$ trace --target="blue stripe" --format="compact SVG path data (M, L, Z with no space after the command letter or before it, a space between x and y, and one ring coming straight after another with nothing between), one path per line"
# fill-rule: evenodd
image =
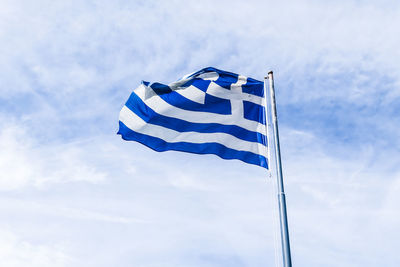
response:
M186 88L187 87L191 86L191 85L199 89L204 92L206 92L211 82L212 81L206 80L205 80L198 78L194 78L185 83L182 87Z
M150 85L150 86L156 94L166 102L171 105L185 110L192 111L196 111L214 113L218 114L227 115L231 114L231 105L229 100L220 98L207 94L205 96L205 100L204 104L200 104L184 97L175 91L171 90L169 86L159 83L154 83Z
M130 129L119 120L119 130L118 132L124 140L132 141L136 141L156 151L161 152L171 150L186 152L197 154L213 154L218 156L224 159L238 159L244 162L251 164L257 165L268 169L267 159L263 156L259 155L249 152L239 151L225 147L225 146L218 143L206 143L198 144L183 142L170 143L158 138L133 131Z
M246 84L242 85L242 91L245 93L252 94L260 97L264 97L264 86L263 82L251 78L247 78L247 80Z
M141 118L148 123L158 125L167 128L175 130L181 132L191 132L189 131L204 133L215 133L220 132L229 134L238 138L244 140L251 142L256 142L261 144L266 145L266 136L260 133L251 131L235 125L226 125L215 123L195 123L175 118L165 116L157 113L149 107L133 92L128 100L125 105L133 112Z
M244 114L244 118L258 122L264 125L266 124L265 115L265 109L263 106L247 101L243 101Z
M228 89L230 89L230 85L237 82L238 78L239 75L234 73L221 70L211 67L207 67L190 75L189 77L195 77L201 74L210 72L214 72L218 73L219 77L215 82L221 86L222 87ZM263 97L264 93L263 82L252 78L247 77L247 83L241 86L244 93L252 94L258 96Z

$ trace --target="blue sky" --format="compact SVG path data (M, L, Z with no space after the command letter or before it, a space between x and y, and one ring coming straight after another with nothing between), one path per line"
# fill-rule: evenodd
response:
M157 153L135 142L123 142L117 134L118 114L130 93L142 80L169 83L188 73L210 66L260 79L270 70L274 70L283 161L294 266L397 266L399 261L400 185L400 57L398 28L400 7L398 1L290 1L283 3L268 1L164 1L3 1L0 6L0 266L146 266L275 266L274 204L273 185L263 169L236 161L224 161L212 155L202 156L173 152Z

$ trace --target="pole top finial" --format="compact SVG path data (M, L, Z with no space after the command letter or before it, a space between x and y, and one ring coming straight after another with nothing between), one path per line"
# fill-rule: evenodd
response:
M269 74L273 74L273 71L271 70L267 73Z

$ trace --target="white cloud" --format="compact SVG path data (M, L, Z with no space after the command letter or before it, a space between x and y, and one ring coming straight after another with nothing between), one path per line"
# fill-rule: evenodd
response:
M11 232L0 230L0 262L1 266L14 267L32 266L33 267L54 267L69 266L73 261L63 250L62 246L52 245L33 244L30 242L23 239Z
M397 241L395 227L400 222L399 209L393 206L396 200L393 194L399 179L398 174L398 165L392 161L376 157L376 148L370 145L355 151L350 151L343 146L339 147L335 144L328 144L309 133L296 130L284 129L282 139L288 203L292 234L294 257L299 263L315 266L331 266L374 265L380 262L379 258L391 254L390 258L384 262L390 266L395 266L397 257L390 247L395 247ZM387 156L395 157L397 151L386 149ZM377 249L376 243L385 242L384 249ZM383 236L389 237L383 242ZM323 247L319 244L330 244ZM306 255L313 255L312 259Z
M28 133L25 126L20 124L6 123L2 123L2 128L0 132L0 190L11 190L20 189L27 186L34 186L40 188L49 184L73 182L83 182L98 183L104 181L106 174L97 170L95 166L87 161L88 154L83 149L76 145L64 144L48 144L42 145L32 138Z

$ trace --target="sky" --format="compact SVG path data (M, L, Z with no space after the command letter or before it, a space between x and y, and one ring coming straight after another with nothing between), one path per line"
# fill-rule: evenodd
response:
M270 69L274 72L283 166L292 252L293 266L398 266L400 239L400 52L399 47L400 3L396 1L208 1L38 1L0 0L0 265L8 267L111 266L121 267L238 266L279 266L280 245L277 240L276 203L273 178L269 177L265 169L235 160L223 160L213 155L196 155L177 152L157 153L138 143L123 141L117 134L119 112L132 91L143 81L170 83L187 74L210 66L262 80Z

